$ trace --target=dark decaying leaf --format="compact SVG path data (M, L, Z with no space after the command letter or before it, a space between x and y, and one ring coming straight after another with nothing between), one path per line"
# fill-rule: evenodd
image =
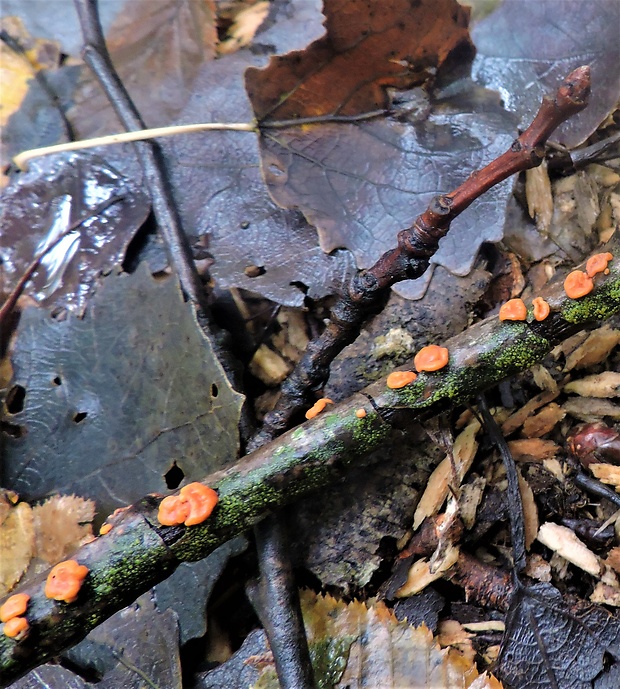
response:
M552 138L571 148L583 142L616 106L620 95L620 56L618 38L620 23L620 4L615 0L562 0L542 0L526 3L521 0L503 0L495 11L475 25L472 30L472 38L478 51L473 67L474 78L481 84L500 92L507 108L519 114L521 127L526 126L534 115L543 96L553 91L564 76L580 65L588 64L592 72L592 97L587 108L561 126Z
M604 681L604 657L607 652L616 662L620 661L620 620L602 607L581 602L572 603L564 601L559 591L548 584L537 584L528 588L519 587L506 620L506 632L498 663L498 672L507 687L518 689L525 686L535 689L591 689L596 676L602 675L596 682Z
M154 588L158 610L173 609L178 618L181 645L190 640L204 636L207 631L207 622L206 607L213 588L230 558L239 554L247 548L247 540L240 536L219 547L207 558L193 563L181 563L173 575Z
M341 246L352 250L359 268L371 266L383 252L394 246L397 232L409 226L434 195L456 188L472 172L506 150L516 133L514 120L502 109L496 96L465 81L459 93L431 101L417 90L397 95L394 111L391 116L353 123L322 123L281 130L264 130L260 142L264 178L275 201L284 208L299 208L318 231L322 248L328 253ZM428 80L428 65L436 69L456 47L467 46L466 14L455 2L419 3L413 11L408 3L366 3L353 22L349 4L336 2L327 4L327 35L304 50L274 59L265 70L248 70L246 82L256 115L270 119L313 116L320 114L358 114L389 105L386 86L410 87ZM496 187L457 220L433 261L460 275L469 273L481 243L501 240L509 183ZM430 272L421 281L400 283L395 291L410 298L421 298L430 278ZM350 59L362 63L359 70L345 67ZM408 29L409 21L415 24L415 30Z
M22 314L13 359L14 376L12 386L19 401L4 414L14 437L5 437L5 485L31 501L53 492L72 493L95 499L105 514L149 492L164 492L168 489L164 477L175 459L186 480L196 480L236 459L238 445L238 423L242 396L232 390L210 344L197 324L192 307L184 302L174 277L156 282L143 267L134 274L106 277L82 321L71 315L63 322L54 321L43 309L26 309Z
M6 291L17 282L48 236L52 240L75 222L88 216L98 206L112 197L122 196L121 200L107 208L99 215L88 220L64 239L43 258L41 267L25 291L41 301L42 305L69 308L78 313L82 312L93 289L97 277L122 263L128 245L144 222L150 210L150 201L137 181L124 175L105 160L89 153L75 153L52 158L43 158L34 162L29 172L19 175L3 193L0 202L0 254Z
M178 621L175 614L171 610L161 611L156 607L151 592L141 596L131 605L120 611L96 628L80 644L69 651L66 656L79 667L94 670L104 677L94 686L104 689L142 689L146 687L157 687L161 689L180 689L182 685L179 652Z
M169 125L183 107L192 91L193 84L202 64L214 58L217 34L215 26L214 0L149 0L146 2L126 2L123 11L119 13L106 34L106 42L116 69L147 125L152 127ZM118 119L89 69L83 68L83 81L75 96L76 108L70 113L82 138L119 131Z
M326 34L303 50L272 58L267 68L260 70L250 68L246 74L246 88L258 119L278 120L323 115L355 115L388 107L387 88L409 89L425 82L457 48L470 46L468 30L469 11L454 0L420 0L414 4L407 0L325 0L324 7Z
M318 245L315 229L306 223L299 212L279 209L268 196L260 171L257 140L253 133L227 132L209 132L203 135L181 136L162 142L169 164L171 179L185 228L190 235L203 237L202 242L215 259L210 271L220 287L240 287L254 291L277 302L294 306L303 305L304 297L319 298L332 293L352 269L352 261L348 252L337 252L331 256L326 255ZM258 34L252 47L204 65L196 81L194 94L179 119L179 123L206 121L249 121L254 117L243 86L243 72L248 65L263 66L268 59L263 55L302 47L322 33L320 3L316 0L298 2L281 2L274 5L265 30Z

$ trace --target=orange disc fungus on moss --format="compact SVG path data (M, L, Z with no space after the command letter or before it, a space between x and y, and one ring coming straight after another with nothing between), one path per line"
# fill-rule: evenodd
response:
M326 398L321 398L315 402L315 403L310 409L306 411L305 415L306 419L310 420L316 416L323 411L328 404L333 404L333 400Z
M210 516L218 501L218 495L216 491L209 487L197 482L194 482L181 488L179 499L189 506L189 514L183 523L187 526L197 525L203 522Z
M508 301L501 306L499 316L500 321L522 321L526 319L527 315L527 309L525 304L522 299L516 298Z
M365 409L363 408L358 408L355 413L356 417L361 419L366 417L367 413Z
M608 263L613 259L613 255L609 252L595 254L587 260L586 267L586 274L591 278L600 272L608 273Z
M14 617L7 621L3 626L3 632L7 637L19 640L23 639L28 634L29 628L29 622L23 617L19 617Z
M572 299L577 299L590 293L593 289L594 285L591 277L589 277L584 271L575 270L568 274L564 282L564 289L567 296Z
M112 524L106 523L104 523L101 527L99 531L99 533L101 536L105 535L111 531L112 529Z
M190 506L188 502L181 499L179 495L173 495L164 498L159 505L158 514L158 521L165 526L171 526L183 524L190 514Z
M538 297L532 300L534 317L536 321L543 321L549 316L550 312L550 306L542 297Z
M388 375L386 383L388 388L395 389L402 388L416 380L417 374L412 371L395 371Z
M80 589L85 578L89 572L88 568L74 560L68 560L59 563L52 568L47 578L45 586L45 594L47 598L70 603L76 600Z
M15 617L23 615L26 611L30 597L28 594L22 593L18 593L9 597L0 608L0 622L6 622Z
M449 355L448 349L437 345L428 345L419 351L414 358L414 365L418 371L436 371L448 365Z

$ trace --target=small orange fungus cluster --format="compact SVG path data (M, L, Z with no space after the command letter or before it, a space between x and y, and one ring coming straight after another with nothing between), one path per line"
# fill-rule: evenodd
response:
M4 623L2 630L7 637L19 640L23 639L28 634L29 628L29 623L23 616L27 609L28 604L30 600L30 596L23 593L18 593L8 598L0 608L0 622Z
M363 408L358 408L355 413L356 417L361 419L366 417L367 413L365 409Z
M568 274L564 282L564 289L567 296L572 299L577 299L588 294L593 290L594 286L593 280L586 272L575 270Z
M218 495L215 490L198 482L194 482L182 488L179 495L165 497L160 504L158 514L158 521L165 526L170 526L183 524L187 526L197 525L203 522L210 516L218 501Z
M306 411L305 416L307 420L314 418L326 408L327 404L333 404L332 400L328 398L319 398L311 408Z
M89 572L88 568L74 560L66 560L55 565L51 570L47 578L45 586L45 593L46 597L59 601L70 603L76 600L83 582Z
M105 535L111 531L112 529L112 524L108 523L104 523L100 528L99 533L101 536Z
M586 267L586 274L591 278L600 273L609 274L608 263L613 259L613 255L609 252L595 254L587 260Z
M524 321L527 316L527 307L521 298L516 298L508 301L501 306L499 316L500 321Z
M447 348L436 345L429 345L424 347L418 352L414 358L414 364L417 370L430 372L439 370L445 367L448 363L449 357L449 353Z
M394 371L387 376L387 387L391 389L400 389L413 382L417 378L417 374L412 371Z
M532 303L534 311L533 310L535 321L543 321L549 316L550 312L550 306L542 297L538 297L533 299Z

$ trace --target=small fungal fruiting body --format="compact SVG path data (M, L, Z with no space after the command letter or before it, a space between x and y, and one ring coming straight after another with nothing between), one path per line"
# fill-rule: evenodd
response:
M47 598L70 603L76 600L83 582L89 572L88 568L74 560L68 560L59 563L52 568L47 578L45 586L45 594Z
M106 523L104 523L101 527L99 531L99 533L101 536L105 535L111 531L112 529L112 524Z
M586 274L591 278L597 274L602 272L606 274L609 274L608 263L613 259L613 255L609 252L595 254L586 261Z
M305 415L306 419L310 420L316 416L320 413L326 408L327 404L333 404L332 400L328 398L321 398L315 402L315 403L310 409L306 411Z
M160 504L158 514L158 519L161 524L167 526L179 525L192 526L204 522L210 515L217 504L219 498L217 492L211 488L195 481L182 488L179 495L165 497Z
M590 293L594 287L593 280L584 271L575 270L568 274L564 282L564 289L567 296L572 299L577 299Z
M16 639L18 641L26 637L29 631L29 622L23 617L16 616L4 623L2 631L7 637Z
M512 299L503 304L500 309L499 316L500 321L504 321L508 320L513 321L522 321L526 319L527 315L527 307L521 298L515 298L517 299Z
M388 388L393 389L398 389L402 388L416 380L417 374L412 371L394 371L388 375L386 383Z
M449 358L449 353L447 348L436 345L428 345L419 351L414 358L414 364L417 370L430 372L439 370L443 368L448 364Z
M367 413L365 409L363 408L358 408L355 413L356 417L361 419L366 417Z
M30 600L30 595L23 593L19 593L11 596L0 607L0 622L6 622L15 617L23 615L26 612L28 604Z
M550 312L550 307L548 303L541 297L536 297L532 302L534 310L534 317L536 321L543 321L549 316Z

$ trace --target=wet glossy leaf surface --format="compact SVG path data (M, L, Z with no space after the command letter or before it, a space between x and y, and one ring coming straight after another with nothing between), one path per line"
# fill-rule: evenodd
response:
M521 128L531 121L543 96L555 89L563 77L578 66L588 64L592 71L593 99L584 111L561 126L552 138L571 148L584 141L616 106L620 93L618 30L620 26L620 4L615 0L591 0L585 3L578 0L544 0L525 4L520 0L503 0L495 11L472 28L472 38L478 51L473 66L473 76L480 83L489 88L499 91L507 108L519 115Z
M73 223L92 214L94 209L108 199L119 196L119 201L86 222L63 240L44 257L40 268L26 290L44 306L69 309L81 314L94 290L96 278L122 264L127 247L148 216L150 201L138 183L127 177L104 159L88 153L74 153L35 161L29 172L20 174L4 192L0 200L0 250L5 291L10 290L24 272L46 240L50 242Z
M156 283L143 268L133 275L111 276L104 279L83 321L71 316L63 322L53 321L43 310L27 309L22 315L13 362L15 374L12 384L25 390L22 409L4 418L19 429L22 437L5 437L5 484L28 499L39 498L55 491L95 498L103 515L149 492L167 492L164 476L175 459L187 480L196 480L236 459L238 444L238 425L241 396L232 391L210 345L198 327L190 306L185 304L173 277Z

